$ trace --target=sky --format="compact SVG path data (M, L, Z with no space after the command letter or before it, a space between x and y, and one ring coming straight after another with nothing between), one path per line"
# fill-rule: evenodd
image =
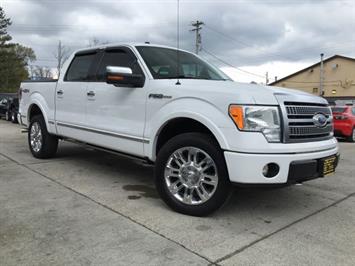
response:
M195 37L190 24L198 19L206 24L202 26L202 50L199 55L220 68L236 81L266 83L266 71L271 82L276 77L281 78L320 60L320 53L324 53L326 58L336 54L355 57L355 0L180 0L179 17L180 48L194 52ZM33 65L56 67L54 55L59 40L71 51L92 45L94 38L103 43L120 42L146 42L177 47L177 0L29 0L0 0L0 5L11 19L13 23L8 30L14 41L33 48L38 59Z

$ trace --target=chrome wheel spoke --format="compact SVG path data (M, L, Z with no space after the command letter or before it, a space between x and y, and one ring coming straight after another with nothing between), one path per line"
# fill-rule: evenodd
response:
M174 194L178 193L184 186L179 180L175 182L170 185L169 188L170 192Z
M186 163L185 158L184 160L183 156L181 152L175 152L173 156L174 160L175 163L180 167L182 167L183 164Z
M183 202L188 203L186 204L191 204L192 202L192 193L193 189L186 188L184 194L183 198Z
M202 201L206 201L209 197L209 194L208 193L203 186L204 185L200 185L196 190L196 191L198 195Z
M192 162L197 163L197 153L196 149L189 149L188 152L188 162Z
M170 167L166 167L165 170L165 174L166 176L179 178L179 169L173 168L169 166Z
M218 184L218 178L217 167L213 159L204 151L195 147L185 147L179 149L172 153L167 162L164 173L165 181L169 191L179 201L189 205L196 205L201 204L209 200L214 194Z
M31 127L30 132L30 144L33 151L38 152L41 150L42 144L42 136L41 129L38 123L39 122L34 122Z

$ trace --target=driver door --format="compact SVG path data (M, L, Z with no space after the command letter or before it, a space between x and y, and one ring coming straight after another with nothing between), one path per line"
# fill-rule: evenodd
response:
M86 117L87 127L91 129L94 135L91 139L92 144L94 144L115 150L139 156L143 156L143 144L147 141L143 139L143 135L145 120L146 88L137 88L122 86L119 87L111 84L107 84L105 80L106 70L106 66L118 66L131 68L134 74L144 74L137 62L137 59L131 50L125 47L108 48L102 52L102 57L96 73L96 81L89 84L87 90L86 107L87 113Z

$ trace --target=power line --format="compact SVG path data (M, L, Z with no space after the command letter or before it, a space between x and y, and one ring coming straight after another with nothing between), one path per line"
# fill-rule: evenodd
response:
M216 29L210 26L205 24L205 27L209 30L218 34L234 42L242 45L247 48L251 48L262 52L264 56L274 56L289 60L289 61L293 61L295 60L291 58L277 53L265 52L265 50L261 48L256 47L253 45L240 40ZM348 41L348 44L343 44L347 42L345 42L344 41L342 45L330 46L326 46L326 45L321 47L317 46L318 47L309 47L295 50L296 52L289 54L295 55L299 54L299 52L316 49L324 49L322 50L329 49L338 49L354 45L353 42Z
M205 25L206 28L216 33L217 33L222 36L244 46L248 48L252 48L256 50L258 50L264 53L264 55L272 55L280 57L284 59L290 60L294 60L293 59L274 53L265 53L264 49L258 48L250 44L248 44L233 37L215 29L207 25Z
M203 51L214 58L221 62L242 72L265 79L267 77L262 75L261 75L254 73L251 72L240 68L233 65L220 58L212 53L208 51L204 48L202 48L202 52Z

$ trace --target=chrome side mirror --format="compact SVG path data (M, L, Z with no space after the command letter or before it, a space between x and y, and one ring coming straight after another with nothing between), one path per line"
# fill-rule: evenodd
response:
M133 73L132 69L128 67L114 66L107 66L106 69L106 81L108 84L112 84L120 86L137 87L143 87L144 85L145 79L144 75L140 74L133 74Z

